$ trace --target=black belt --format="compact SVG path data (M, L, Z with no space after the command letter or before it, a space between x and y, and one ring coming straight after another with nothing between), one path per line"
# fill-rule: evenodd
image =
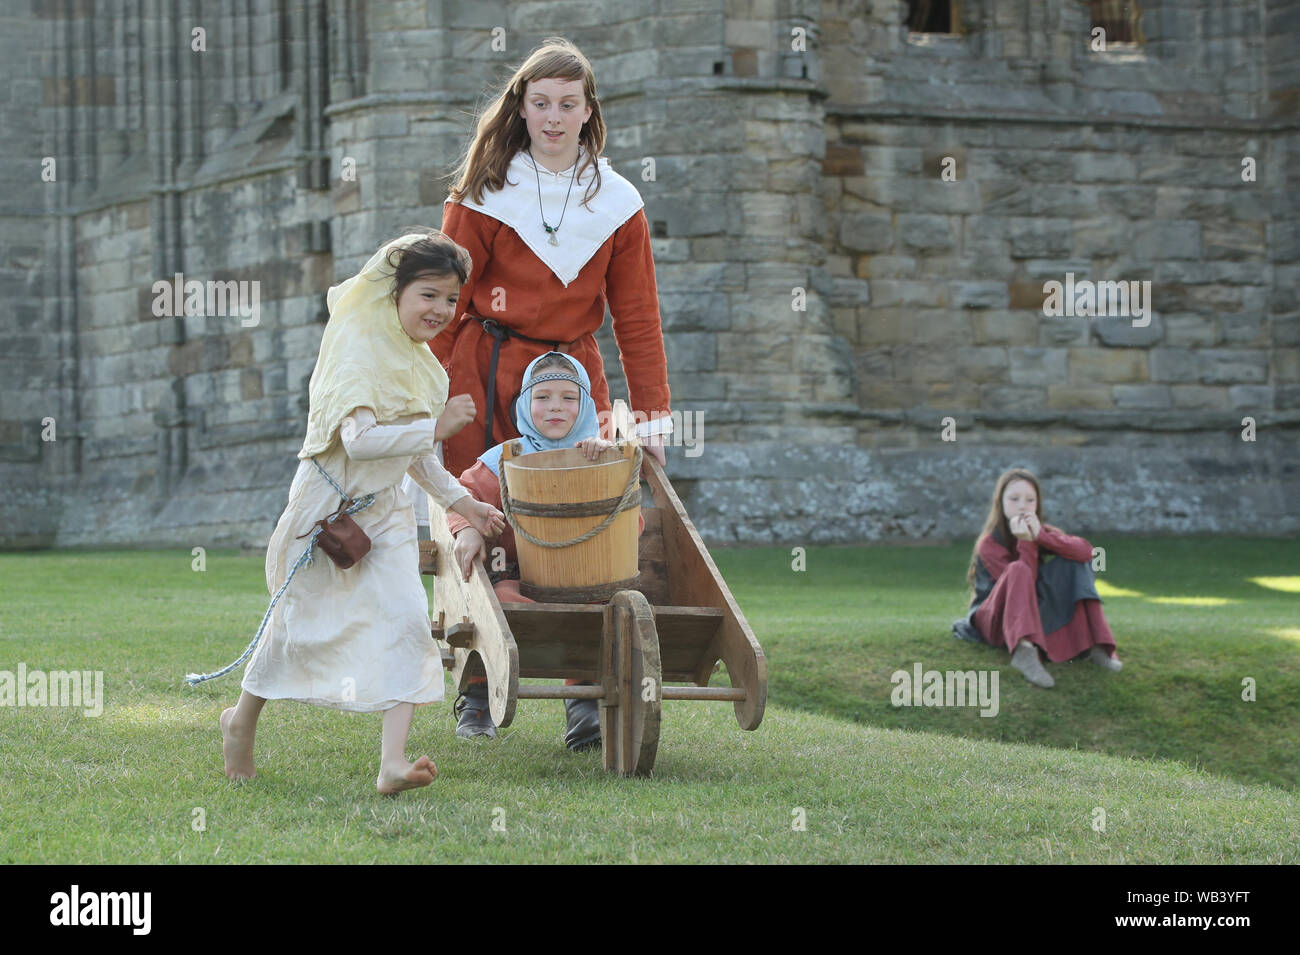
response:
M553 350L558 351L561 345L570 346L574 343L546 340L531 337L518 332L492 319L486 319L475 316L468 316L480 323L486 333L494 339L491 353L488 379L486 385L486 406L485 452L493 447L493 423L495 407L495 388L500 347L508 338L517 338L538 344L547 345Z

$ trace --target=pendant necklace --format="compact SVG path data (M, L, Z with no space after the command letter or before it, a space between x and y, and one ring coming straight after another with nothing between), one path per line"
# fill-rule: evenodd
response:
M529 149L529 157L534 166L538 189L539 207L544 228L549 236L549 244L553 246L559 246L557 235L567 209L567 204L577 173L578 159L574 163L574 172L572 176L559 222L553 227L546 222L542 202L540 187L540 173ZM581 149L577 158L581 159Z

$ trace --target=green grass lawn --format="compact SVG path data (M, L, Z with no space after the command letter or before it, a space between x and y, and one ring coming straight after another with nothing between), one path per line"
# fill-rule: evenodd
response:
M654 778L628 781L603 774L598 753L570 755L562 747L563 711L559 701L522 701L514 723L495 743L455 741L449 703L418 709L410 753L429 753L442 772L433 786L392 799L374 793L380 718L271 701L258 728L258 779L236 786L222 775L216 716L238 695L238 674L191 690L180 682L184 672L213 669L238 655L266 607L261 557L210 550L205 572L193 572L189 551L0 554L0 668L103 669L107 704L99 718L60 708L0 708L0 862L518 861L1069 862L1300 862L1294 831L1299 813L1300 547L1290 540L1141 538L1107 541L1107 561L1106 610L1127 667L1116 675L1083 663L1049 665L1058 682L1051 692L1032 688L991 648L954 641L947 633L966 603L962 578L969 548L810 548L805 572L792 571L789 549L722 550L714 554L768 654L770 690L766 719L755 733L740 732L727 704L667 702ZM892 707L890 674L919 662L927 669L998 669L1000 714L986 719L975 709ZM1242 701L1242 678L1255 679L1257 700Z
M969 604L964 579L970 544L943 548L855 547L810 550L805 573L792 572L789 551L766 549L727 551L717 560L769 655L773 702L872 725L1180 762L1244 782L1265 782L1294 791L1300 777L1300 542L1246 538L1129 538L1106 542L1106 571L1096 576L1124 670L1114 675L1084 661L1046 665L1057 681L1053 690L1034 689L1009 664L1009 656L990 647L951 639L950 624ZM892 706L890 674L918 662L937 671L1000 668L1000 714L981 718L976 710ZM1242 701L1243 678L1255 679L1255 702Z

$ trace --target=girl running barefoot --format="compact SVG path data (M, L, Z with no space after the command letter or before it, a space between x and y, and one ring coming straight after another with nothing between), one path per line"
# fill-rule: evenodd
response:
M389 794L431 783L438 771L427 755L408 761L406 743L414 705L443 700L443 669L439 651L431 639L427 598L419 573L414 513L398 487L405 474L487 537L504 527L499 510L474 500L441 466L437 444L473 418L473 402L447 399L447 376L426 345L452 321L459 290L472 266L467 252L438 232L407 234L379 249L357 276L328 291L330 316L311 381L307 433L286 508L270 541L265 574L273 600L258 635L239 660L215 674L188 677L191 685L230 671L251 654L239 702L220 715L226 774L233 780L255 776L253 749L258 717L266 699L288 699L346 710L383 713L378 791ZM314 523L335 510L342 495L352 500L353 518L370 540L372 549L350 568L341 569L314 547Z
M1028 470L1013 468L999 477L984 525L973 551L967 578L975 593L968 618L984 641L1012 652L1011 662L1034 685L1049 689L1055 682L1038 659L1040 650L1054 663L1085 654L1097 665L1117 672L1122 666L1115 653L1115 642L1102 611L1091 568L1092 548L1088 541L1041 522L1041 494L1037 478Z

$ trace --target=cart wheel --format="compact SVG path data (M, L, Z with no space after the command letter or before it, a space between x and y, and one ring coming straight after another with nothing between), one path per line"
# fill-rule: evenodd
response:
M653 612L644 596L638 591L625 590L616 593L605 608L601 650L601 675L605 696L601 702L600 719L605 769L627 776L650 774L656 757L661 715L662 681L659 647Z

